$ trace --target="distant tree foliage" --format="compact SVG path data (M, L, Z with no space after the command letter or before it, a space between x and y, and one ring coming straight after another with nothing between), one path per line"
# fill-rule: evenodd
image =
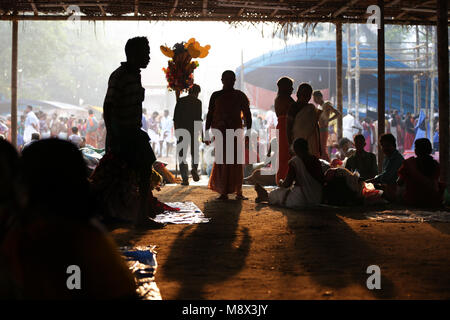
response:
M102 105L109 75L114 68L118 66L123 49L123 43L115 43L108 39L103 32L96 32L96 26L92 23L81 22L81 26L76 23L64 21L31 21L23 22L19 22L18 95L19 99L54 100L77 105L81 99L86 103L94 105ZM11 64L11 50L12 24L8 22L0 22L0 81L0 95L10 99Z

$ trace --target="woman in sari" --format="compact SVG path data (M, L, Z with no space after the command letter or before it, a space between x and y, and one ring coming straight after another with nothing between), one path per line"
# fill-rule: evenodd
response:
M277 205L292 208L299 208L307 206L316 205L320 204L322 200L322 189L324 178L320 162L317 157L310 154L308 150L308 144L305 139L300 138L294 141L293 147L296 155L289 162L289 170L286 179L280 185L280 187L275 189L269 193L262 187L258 184L254 185L258 196L255 201L258 202L268 201L270 205Z
M278 94L275 100L275 109L278 120L276 129L278 130L279 140L278 148L279 153L278 164L278 170L276 176L277 184L280 179L285 179L289 168L288 162L291 157L289 150L289 145L286 132L286 124L287 114L289 109L291 105L295 103L291 96L293 89L293 80L287 77L283 77L277 81L278 90Z
M313 91L311 86L305 82L299 85L297 93L298 101L289 108L287 122L287 132L288 140L290 144L298 138L304 138L308 143L309 152L317 158L321 158L321 152L319 128L318 120L321 115L322 111L318 109L312 104L309 103Z
M246 199L242 193L244 153L243 155L244 147L240 150L242 154L237 155L237 142L243 143L244 138L241 130L235 132L239 137L235 136L234 141L226 141L226 129L238 130L243 127L241 114L243 114L247 130L251 129L252 119L249 107L249 101L246 95L241 91L234 89L234 85L236 78L233 71L227 70L222 75L223 89L213 93L210 99L209 108L207 116L205 130L212 128L221 132L223 139L222 147L216 144L216 157L211 174L209 182L209 188L220 194L219 200L228 200L228 194L236 193L238 199ZM227 162L227 144L233 143L233 146L228 146L228 148L234 148L234 158L231 164ZM218 148L222 149L222 161L217 159L218 152ZM240 157L242 161L237 161Z

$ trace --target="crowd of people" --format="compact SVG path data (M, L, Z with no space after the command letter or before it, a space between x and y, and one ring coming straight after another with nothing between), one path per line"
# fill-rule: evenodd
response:
M54 113L48 122L44 113L34 114L32 107L28 107L23 118L24 128L22 136L26 145L19 153L5 138L0 140L0 296L37 299L86 298L135 298L136 283L112 240L99 223L114 220L133 222L136 228L161 228L165 226L150 219L165 211L178 211L155 199L153 191L161 188L161 177L155 170L156 158L164 151L157 137L164 137L172 128L185 129L192 137L188 142L193 160L191 167L192 179L198 180L197 144L201 140L208 147L214 145L215 155L221 153L226 162L220 162L214 156L208 187L219 194L218 200L227 202L230 193L240 200L248 199L243 193L244 169L254 148L242 129L251 130L254 125L249 100L243 92L234 88L236 77L233 71L228 70L222 73L222 89L212 93L203 127L197 133L195 121L203 123L198 85L192 86L187 97L178 99L172 120L166 111L158 123L156 113L147 119L141 105L145 97L139 70L148 66L150 50L147 37L129 39L125 47L127 59L110 76L103 108L103 121L98 121L90 110L87 120L61 119ZM445 184L439 181L439 163L431 157L432 145L427 138L413 140L416 156L405 160L399 151L396 136L391 131L378 138L384 158L382 169L378 171L377 156L367 147L367 136L357 132L339 143L338 157L330 157L327 148L329 121L339 116L339 112L306 82L299 85L295 101L292 97L294 80L283 76L277 83L278 94L274 102L274 118L268 122L270 127L278 129L277 150L268 149L268 153L278 152L275 173L270 177L259 169L251 171L257 194L256 201L295 209L320 204L347 205L392 201L414 206L441 207ZM80 140L98 146L101 126L107 131L104 138L105 154L90 175L79 147ZM67 266L78 265L83 273L81 290L69 290L67 286ZM189 172L186 160L187 149L178 149L184 185L189 184ZM278 186L271 192L266 191L260 179L269 178ZM218 140L219 135L226 136L227 129L235 132L231 139ZM241 155L237 143L245 141L246 150ZM186 136L176 134L178 147ZM36 134L47 138L32 142ZM309 103L313 96L318 107ZM160 153L153 152L159 145ZM215 130L215 136L207 133ZM274 166L272 162L262 166Z
M445 183L439 181L439 164L431 157L432 149L431 142L425 138L412 139L416 156L405 161L397 146L397 137L392 133L386 133L378 138L384 158L381 171L378 170L377 157L368 147L367 136L360 132L352 113L344 117L344 137L337 146L338 152L330 159L326 148L322 147L328 140L327 132L319 129L328 127L328 122L340 114L329 102L324 102L320 91L314 91L308 83L301 83L298 89L296 102L291 98L293 81L283 76L278 82L278 95L275 101L279 126L279 164L275 182L280 187L267 194L257 179L253 179L258 196L257 200L294 208L323 203L334 204L369 203L391 201L416 206L434 207L442 205ZM312 96L319 107L309 103ZM421 192L425 184L427 191ZM429 169L424 169L426 162ZM398 138L400 128L396 133ZM414 138L418 137L415 131Z
M19 150L36 140L50 138L57 138L63 140L68 140L74 142L79 148L86 144L99 149L105 149L106 130L104 122L102 118L98 119L95 116L93 110L89 109L87 113L87 117L78 117L73 114L69 116L59 115L56 111L50 114L40 110L36 110L33 106L28 105L18 121L17 134L17 145ZM11 116L0 118L0 134L2 138L11 141Z
M434 120L434 133L432 138L430 135L428 125L429 118L424 115L423 111L416 115L407 112L406 114L402 113L397 110L393 110L385 115L385 132L390 133L396 138L398 149L401 153L407 152L413 149L413 144L416 138L428 137L432 139L433 151L438 151L439 145L439 135L438 116ZM363 134L366 140L365 151L377 153L378 131L378 121L367 117L361 120L356 119L354 112L349 112L343 119L343 137L352 142L354 134ZM328 142L327 146L331 148L336 148L338 142L334 134L334 140ZM330 132L335 132L335 128L331 126Z

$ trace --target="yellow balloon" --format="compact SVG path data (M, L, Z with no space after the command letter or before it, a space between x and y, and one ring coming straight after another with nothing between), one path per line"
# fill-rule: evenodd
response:
M199 58L203 58L207 56L209 52L210 46L211 45L206 45L205 47L201 47Z
M160 48L161 52L166 56L170 58L172 58L174 55L173 51L169 48L165 46L162 46L161 44Z

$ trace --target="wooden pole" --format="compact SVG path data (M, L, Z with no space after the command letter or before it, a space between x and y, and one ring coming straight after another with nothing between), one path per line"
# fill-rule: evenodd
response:
M338 140L342 139L342 125L343 103L343 96L342 73L342 23L337 23L336 26L336 80L337 102L337 108L340 113L340 115L337 120L337 132Z
M435 102L435 75L436 77L435 68L436 70L435 61L435 49L434 45L435 41L432 41L431 60L431 62L430 66L431 72L429 73L430 77L431 86L430 99L430 139L433 144L434 129L435 131L434 124ZM431 36L433 40L435 40L433 31L431 29Z
M12 52L11 75L11 142L15 148L17 145L17 108L18 104L17 93L17 83L18 49L18 21L13 19L12 26Z
M378 109L378 139L385 131L385 46L384 23L384 0L378 0L378 5L380 9L380 26L378 30L377 37L377 52L378 74ZM381 172L383 160L383 155L380 144L377 141L378 149L378 163L379 169Z
M449 134L449 67L448 44L448 4L446 0L437 0L437 30L438 76L439 104L439 157L441 169L441 181L446 182L448 187L450 182L449 175Z
M355 118L358 123L359 121L359 90L360 90L359 86L360 82L359 83L360 77L360 65L359 54L360 56L359 47L359 31L358 24L355 24L355 54L356 58L355 69Z
M347 115L350 111L352 100L352 81L351 62L351 43L350 45L351 38L351 34L350 36L351 31L350 24L347 24L347 85L348 89L347 90L348 96Z

